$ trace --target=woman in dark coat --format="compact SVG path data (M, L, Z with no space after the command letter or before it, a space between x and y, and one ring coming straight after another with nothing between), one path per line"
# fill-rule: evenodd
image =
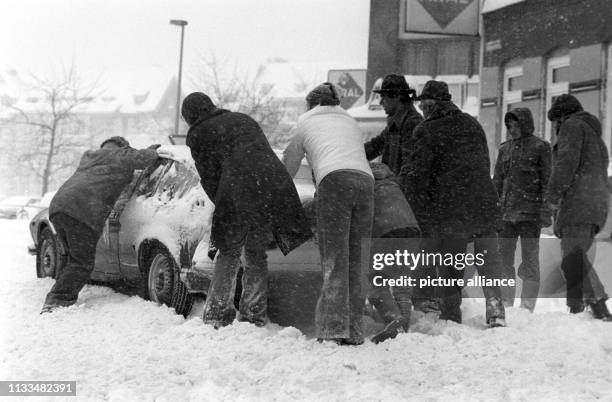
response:
M219 251L204 311L204 321L217 327L227 325L233 320L235 313L233 304L236 274L240 261L241 250L245 248L246 265L242 281L243 287L238 319L261 325L266 323L267 297L267 273L266 250L271 234L282 252L286 254L306 241L312 234L293 182L282 163L274 153L259 125L247 115L216 108L208 96L202 93L193 93L185 98L182 108L182 116L190 127L187 137L187 141L204 189L215 206L211 231L211 245Z

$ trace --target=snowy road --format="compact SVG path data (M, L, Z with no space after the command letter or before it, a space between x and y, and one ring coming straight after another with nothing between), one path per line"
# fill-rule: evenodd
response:
M270 324L264 329L241 323L217 331L203 325L199 316L201 306L186 320L172 311L139 298L122 295L104 287L88 286L81 292L78 305L43 316L39 315L42 302L53 280L35 278L34 258L25 251L30 241L26 222L0 220L0 253L3 257L0 299L0 380L77 380L77 399L92 400L168 401L183 400L443 400L610 400L612 396L612 324L593 320L588 313L571 316L566 314L563 299L540 300L535 315L516 308L508 309L509 328L486 330L483 325L484 307L482 301L469 299L464 302L464 325L436 321L429 317L416 316L410 333L377 346L369 342L359 347L342 347L319 344L291 328L283 328Z

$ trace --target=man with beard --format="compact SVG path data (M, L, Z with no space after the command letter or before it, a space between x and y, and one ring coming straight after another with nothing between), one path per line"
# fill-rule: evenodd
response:
M555 214L555 234L560 238L563 257L561 268L565 277L567 289L567 304L571 313L580 313L589 305L595 318L605 321L612 321L612 317L606 305L607 294L587 255L588 250L592 247L594 237L604 225L607 215L609 198L607 177L608 157L608 150L602 138L601 124L597 118L583 109L579 101L573 95L565 94L557 98L548 113L548 119L553 123L558 134L556 143L553 149L553 168L547 191L546 201Z
M281 161L276 156L259 125L247 115L217 108L205 93L195 92L185 98L182 105L182 115L189 127L186 143L190 149L205 192L215 205L213 216L210 241L212 248L219 251L207 297L203 315L204 322L217 328L231 323L236 313L233 303L237 273L243 248L246 262L242 279L242 294L240 300L238 319L262 326L267 323L267 260L266 249L273 235L275 242L285 255L312 236L309 224L292 180Z
M485 133L476 119L460 110L452 101L446 82L432 80L427 82L420 96L420 105L426 119L414 130L415 149L409 159L404 161L400 178L403 190L414 211L420 226L425 235L436 241L438 251L443 254L465 253L469 242L474 241L474 253L483 253L485 264L478 267L479 274L489 279L501 279L500 264L496 234L500 213L496 189L489 174L490 163ZM497 286L482 286L486 300L486 322L489 327L505 326L505 313L501 298L501 289ZM438 288L442 293L441 312L440 318L460 323L462 319L460 306L462 301L461 285ZM449 279L463 278L463 270L450 266L439 266L439 273L442 278Z

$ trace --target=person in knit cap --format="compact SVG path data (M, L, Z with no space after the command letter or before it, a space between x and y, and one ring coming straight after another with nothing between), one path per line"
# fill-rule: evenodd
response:
M490 279L501 279L501 264L496 233L501 216L498 195L490 175L490 164L487 140L483 129L476 119L461 110L453 103L446 82L429 80L418 97L425 119L413 132L417 142L410 158L403 163L400 179L402 189L415 213L417 220L428 242L424 247L426 252L437 251L443 254L465 253L469 242L474 242L474 253L484 255L484 264L477 267L480 275ZM482 286L486 302L486 322L489 327L505 326L505 315L500 286ZM436 288L442 295L440 319L461 322L461 285ZM447 280L463 278L463 270L459 267L444 264L438 267L441 276ZM435 277L435 269L428 267Z
M235 283L243 248L246 262L242 279L242 293L239 306L238 320L247 321L262 327L267 321L267 260L266 249L270 242L271 235L281 251L285 255L313 236L292 179L272 149L259 125L247 115L218 108L205 93L196 92L188 95L183 101L181 113L189 128L186 141L201 179L201 184L209 198L215 204L210 239L211 249L219 250L204 309L203 320L216 328L230 324L236 315L234 304ZM208 255L214 258L214 253Z
M160 145L153 145L147 149L139 150L133 149L125 138L117 136L104 140L99 149L86 151L82 157L75 173L61 186L52 199L49 208L49 218L64 249L67 261L65 266L57 274L55 283L46 297L41 313L50 312L60 307L73 305L77 300L80 291L89 279L94 267L96 247L103 230L105 222L124 189L133 180L134 170L147 168L159 158L155 149Z
M284 153L283 162L292 177L296 174L305 154L313 171L316 184L316 205L317 225L323 282L315 313L315 329L317 338L321 341L329 340L342 345L346 344L355 345L363 343L362 320L364 301L362 294L362 276L365 269L361 263L362 249L365 239L370 239L372 231L374 178L365 154L361 132L355 120L340 106L340 99L333 84L323 83L312 90L306 97L308 111L300 116L292 133L293 137Z
M546 203L555 212L554 232L560 238L563 257L561 267L566 281L567 293L567 304L571 313L583 312L586 304L590 307L595 318L612 322L612 317L606 305L607 294L587 255L592 245L594 237L604 225L607 215L609 198L607 178L608 150L602 138L601 124L597 118L583 109L579 101L573 95L565 94L557 98L548 112L548 118L553 124L558 137L553 149L553 168L546 195Z

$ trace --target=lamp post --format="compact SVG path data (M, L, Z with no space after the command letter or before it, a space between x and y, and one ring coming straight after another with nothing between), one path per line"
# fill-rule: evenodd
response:
M184 33L184 29L188 22L184 20L170 20L170 24L173 25L180 26L181 28L180 54L179 59L179 64L178 79L177 88L176 109L175 120L174 135L178 135L179 118L179 114L181 97L181 90L182 68L183 51Z

